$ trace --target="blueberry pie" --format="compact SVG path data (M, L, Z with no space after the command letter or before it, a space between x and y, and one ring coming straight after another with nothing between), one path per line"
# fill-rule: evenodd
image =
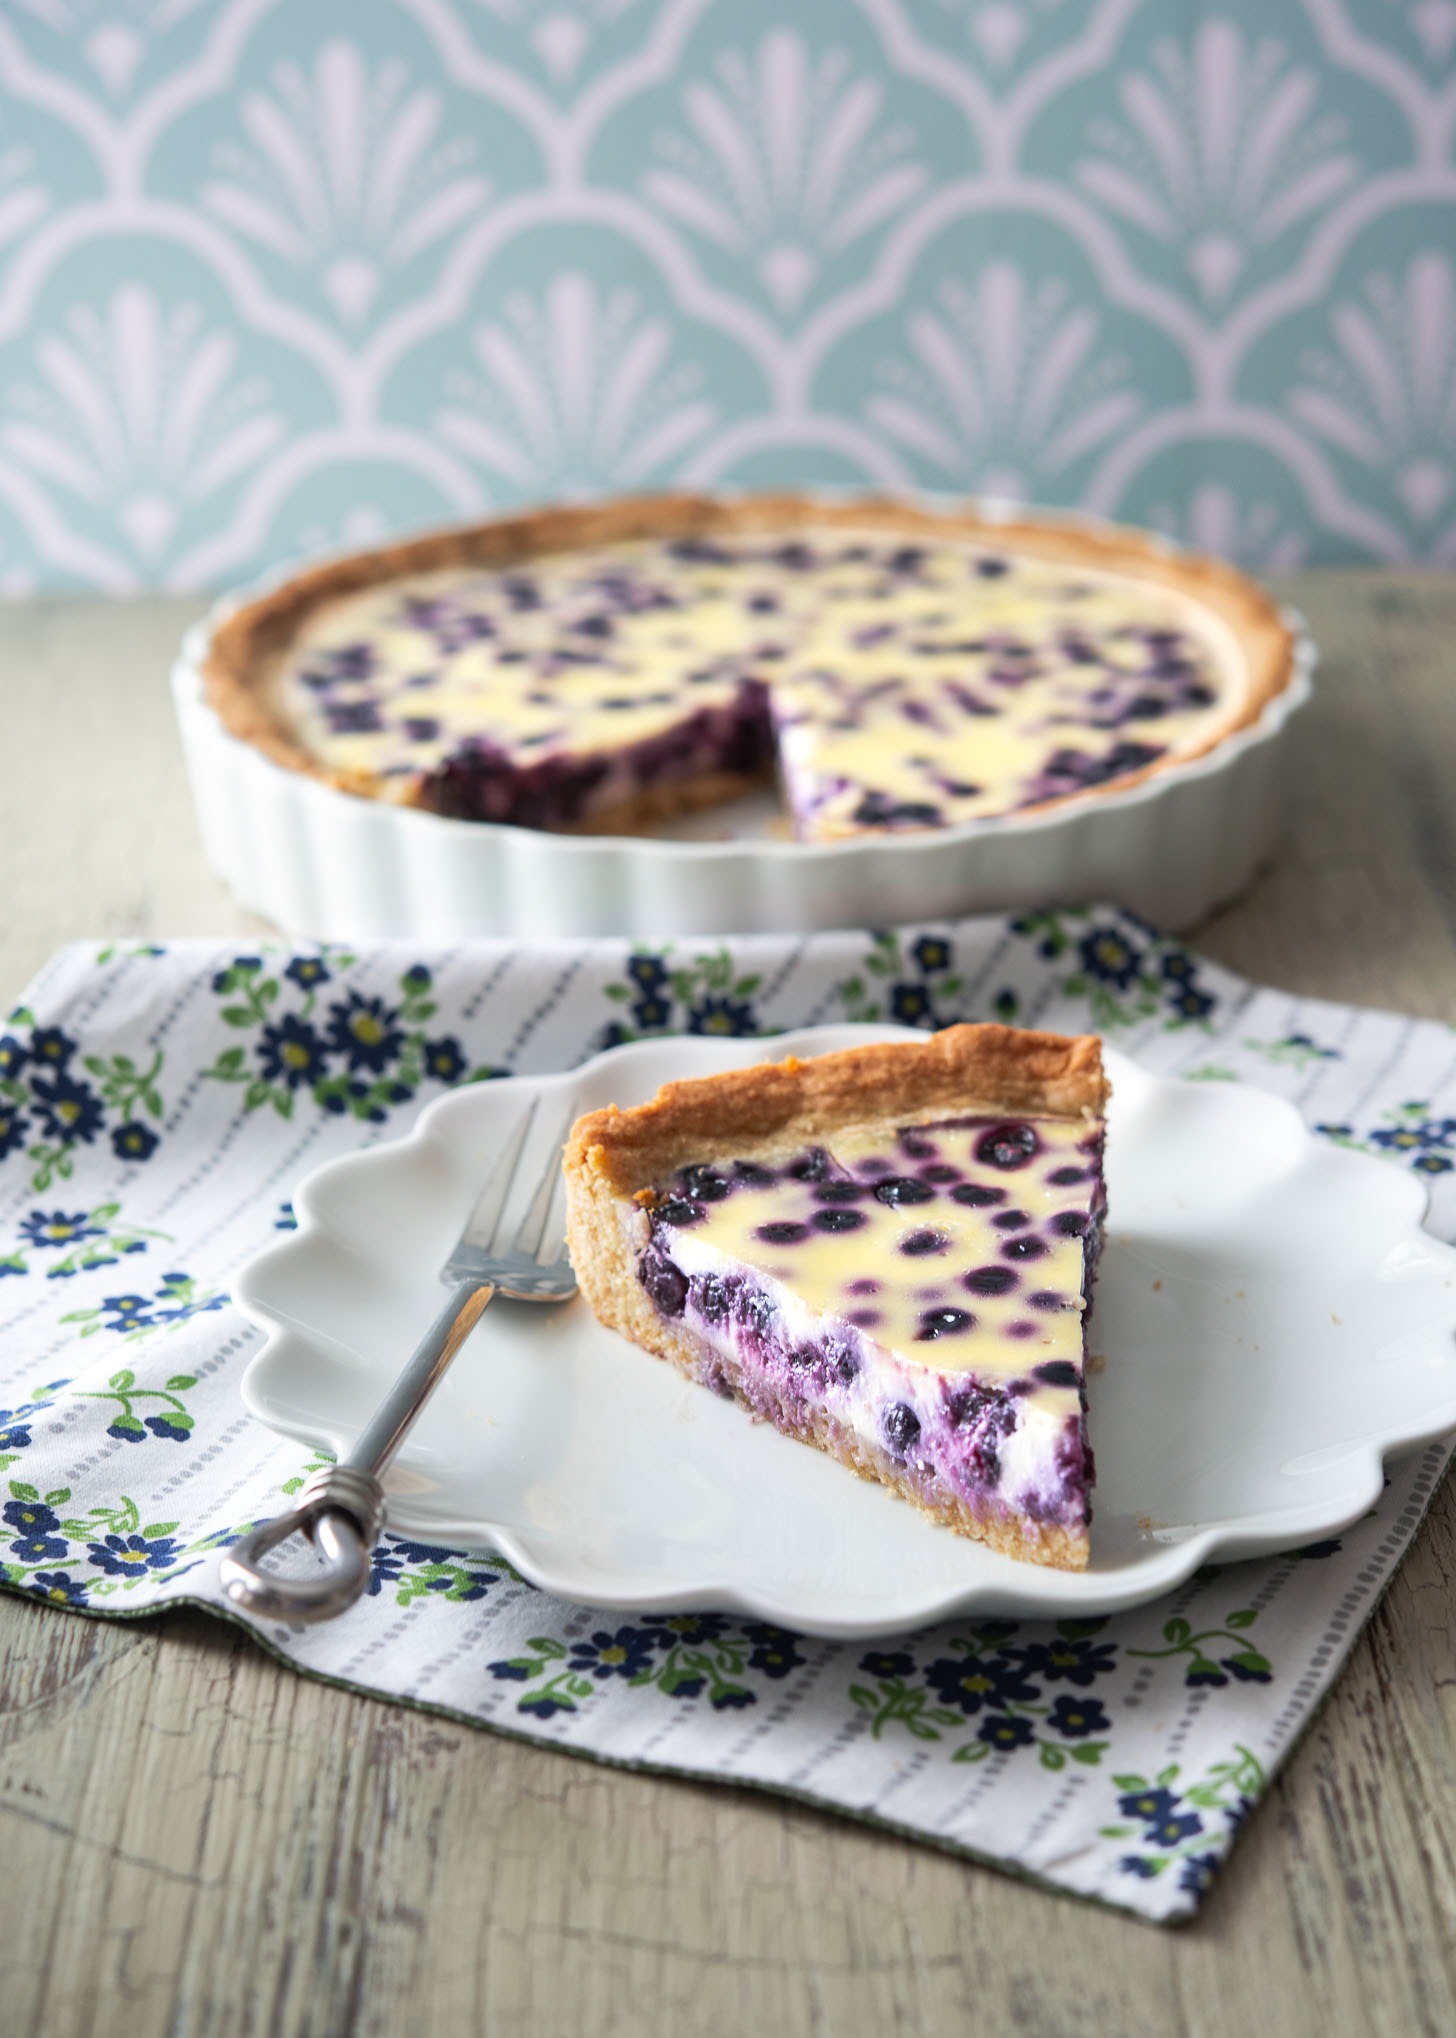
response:
M1105 1210L1102 1160L1106 1090L1098 1040L963 1024L912 1044L878 1045L667 1085L648 1105L592 1112L575 1126L565 1156L571 1252L583 1293L599 1320L753 1414L890 1488L944 1524L1012 1556L1070 1570L1086 1566L1093 1466L1086 1430L1085 1332Z
M459 818L552 830L626 833L777 776L791 833L808 843L969 823L1119 787L1201 754L1255 720L1292 675L1292 641L1272 602L1231 568L1174 553L1133 532L1055 522L1002 523L886 502L662 497L535 513L430 537L307 572L239 610L214 634L207 665L208 697L228 728L283 763L348 791Z

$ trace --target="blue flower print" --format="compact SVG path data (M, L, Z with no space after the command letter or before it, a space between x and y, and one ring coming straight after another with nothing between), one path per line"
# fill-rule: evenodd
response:
M709 1702L712 1710L719 1712L736 1709L744 1709L756 1703L755 1695L745 1687L721 1687L712 1694ZM674 1687L678 1696L697 1696L700 1685L691 1689L687 1683L681 1682Z
M1121 989L1128 989L1137 980L1142 960L1141 952L1116 927L1109 924L1092 927L1078 946L1083 967L1090 976Z
M754 1034L756 1027L752 1006L747 1003L724 995L707 994L691 1007L687 1016L688 1032L699 1035L739 1036Z
M424 1067L427 1074L436 1081L448 1085L457 1083L467 1072L468 1063L458 1041L450 1036L426 1043L424 1049Z
M271 1081L281 1081L291 1090L313 1083L323 1075L325 1064L325 1045L312 1025L292 1014L263 1028L258 1041L259 1064L263 1075Z
M624 1626L613 1632L602 1630L594 1632L589 1641L578 1641L571 1646L570 1666L573 1671L602 1680L615 1676L630 1678L650 1665L653 1651L653 1640L649 1631Z
M211 989L218 995L228 994L238 988L237 977L257 974L263 967L263 958L256 955L243 955L234 957L232 963L225 969L213 975Z
M627 961L626 974L646 992L655 992L668 982L668 970L660 957L646 954L635 954Z
M163 1274L155 1301L155 1322L160 1323L185 1320L195 1315L218 1310L226 1306L226 1296L217 1295L208 1300L198 1301L193 1299L194 1279L184 1272L174 1271Z
M111 1136L113 1149L118 1158L124 1161L145 1161L154 1153L160 1142L156 1132L140 1122L130 1121L114 1129Z
M1019 1664L971 1655L938 1659L928 1665L924 1673L926 1683L933 1688L944 1705L957 1707L969 1716L979 1712L983 1706L1034 1701L1038 1695L1037 1688L1026 1680Z
M23 1070L29 1058L28 1047L15 1035L0 1036L0 1082L15 1080Z
M180 1424L173 1418L164 1413L145 1418L145 1428L156 1438L186 1443L190 1440L192 1432L190 1425L185 1427ZM109 1430L107 1434L115 1434L115 1430Z
M1142 1879L1152 1879L1159 1873L1158 1865L1151 1858L1134 1855L1127 1855L1119 1858L1118 1867L1121 1872L1134 1875Z
M74 1080L62 1071L50 1077L32 1079L32 1094L39 1109L44 1130L49 1137L65 1143L91 1143L102 1126L104 1115L102 1103L88 1084Z
M1160 973L1166 981L1173 983L1191 983L1196 976L1197 964L1193 956L1183 949L1173 948L1163 955L1160 965Z
M317 956L300 955L294 957L286 966L283 972L284 977L306 991L312 991L331 980L331 973L322 958Z
M401 979L401 985L409 997L416 998L422 996L431 989L433 981L432 974L428 967L417 963L404 973Z
M886 1680L909 1677L915 1672L915 1662L913 1656L903 1651L871 1651L860 1659L859 1668L873 1677Z
M376 1074L381 1073L399 1054L405 1038L397 1010L387 1005L382 997L368 997L351 990L344 1001L331 1007L327 1036L330 1048L346 1057L350 1069L366 1069Z
M11 1153L24 1147L28 1129L28 1121L25 1115L0 1100L0 1159L4 1159Z
M1411 1164L1414 1171L1435 1175L1452 1171L1456 1163L1448 1156L1433 1152L1428 1152L1419 1156Z
M1082 1688L1090 1686L1098 1676L1109 1674L1115 1667L1115 1644L1094 1642L1088 1639L1059 1637L1050 1642L1029 1644L1022 1653L1023 1668L1028 1676L1049 1681L1063 1681Z
M803 1665L806 1659L796 1648L797 1636L770 1623L747 1623L742 1631L752 1646L748 1660L750 1668L771 1679L781 1679Z
M713 1614L690 1613L670 1616L649 1615L641 1631L651 1647L670 1647L676 1644L702 1646L717 1640L727 1631L728 1623L724 1616Z
M1068 1739L1084 1738L1107 1730L1110 1724L1101 1701L1093 1699L1079 1699L1067 1694L1061 1694L1053 1702L1048 1725Z
M19 1410L0 1410L0 1453L15 1452L29 1447L32 1441L30 1426L30 1416Z
M30 1044L30 1056L35 1066L55 1070L65 1070L76 1050L76 1042L58 1028L36 1028L32 1034Z
M1166 1847L1176 1846L1184 1840L1204 1830L1202 1819L1195 1813L1178 1814L1172 1812L1149 1824L1146 1836L1149 1840Z
M109 1575L128 1577L143 1576L148 1571L161 1571L170 1567L182 1554L182 1547L173 1535L149 1538L138 1532L126 1536L116 1533L108 1534L103 1541L94 1542L89 1545L90 1562Z
M1155 1823L1167 1817L1174 1811L1177 1800L1171 1791L1162 1787L1150 1787L1121 1795L1118 1800L1118 1808L1123 1815Z
M994 1749L1009 1751L1019 1747L1032 1745L1036 1738L1032 1721L1024 1716L1004 1714L990 1714L982 1721L977 1734L977 1739Z
M6 1526L17 1533L9 1546L19 1560L26 1563L50 1562L68 1556L68 1543L56 1533L60 1528L60 1521L53 1509L37 1501L13 1500L0 1511Z
M151 1298L134 1293L104 1298L99 1305L104 1314L112 1319L103 1325L103 1329L120 1333L151 1326L155 1320L149 1312Z
M20 1233L33 1248L60 1248L72 1245L86 1238L104 1236L103 1228L89 1223L90 1212L68 1214L60 1210L49 1212L36 1210L19 1225Z
M931 973L949 968L951 960L951 949L949 943L941 937L921 936L911 947L911 956L922 972Z
M1183 1893L1201 1897L1219 1864L1220 1856L1212 1851L1184 1856L1179 1879L1179 1888Z
M378 1596L385 1585L397 1582L402 1575L406 1561L401 1547L393 1538L381 1538L371 1553L371 1571L366 1590L369 1596Z
M298 1229L298 1222L291 1200L286 1199L278 1205L279 1214L274 1221L274 1228L280 1231L291 1232Z
M54 1605L82 1607L87 1603L85 1586L65 1572L35 1572L27 1582L27 1588Z
M1215 1001L1211 996L1189 984L1178 991L1169 1001L1170 1009L1181 1018L1187 1020L1200 1020L1213 1010Z
M638 1027L644 1030L666 1027L670 1024L672 1013L671 1002L662 996L645 995L634 1002L632 1009L632 1015Z
M894 984L888 1001L890 1016L901 1025L921 1026L934 1020L934 1008L930 993L925 985L913 981Z

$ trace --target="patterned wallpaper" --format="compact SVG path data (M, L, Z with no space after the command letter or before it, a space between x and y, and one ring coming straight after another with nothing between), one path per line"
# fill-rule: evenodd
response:
M287 556L528 500L655 484L825 483L990 492L1125 516L1275 569L1303 561L1456 560L1456 0L518 0L0 0L0 590L219 586Z

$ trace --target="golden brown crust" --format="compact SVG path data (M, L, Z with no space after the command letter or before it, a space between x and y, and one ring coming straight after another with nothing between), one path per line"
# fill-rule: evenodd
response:
M1051 1523L1034 1523L1003 1504L991 1503L981 1512L950 1492L940 1504L929 1503L915 1488L904 1467L817 1407L780 1396L769 1409L769 1419L778 1431L822 1451L867 1481L886 1486L932 1520L1011 1557L1062 1570L1085 1570L1089 1554L1089 1532ZM599 1316L696 1383L702 1380L705 1356L717 1380L750 1415L758 1417L766 1392L760 1385L757 1406L745 1387L735 1358L713 1350L710 1356L689 1329L667 1322L652 1309L635 1277L623 1281L623 1301L641 1297L640 1323L635 1313L630 1331L614 1316Z
M574 1126L565 1150L569 1248L582 1293L598 1320L696 1380L710 1379L755 1414L761 1412L767 1388L751 1400L733 1358L705 1347L688 1328L661 1317L636 1276L636 1255L646 1238L646 1219L633 1198L687 1163L731 1152L748 1159L856 1124L918 1121L945 1111L1095 1118L1104 1112L1108 1091L1096 1036L1069 1037L989 1025L958 1025L914 1043L875 1044L805 1060L793 1059L665 1085L650 1102L625 1111L610 1107L586 1115ZM776 1428L831 1455L865 1478L887 1485L933 1519L1013 1557L1065 1569L1084 1569L1088 1555L1087 1532L1029 1522L1008 1507L979 1512L952 1494L937 1506L916 1492L905 1468L821 1409L782 1397L767 1410Z
M920 1042L878 1043L803 1060L792 1058L665 1085L650 1102L624 1111L612 1106L586 1115L574 1126L564 1153L568 1187L592 1173L604 1177L614 1194L630 1195L733 1140L737 1156L747 1158L821 1137L852 1124L915 1122L945 1111L1084 1117L1100 1117L1108 1094L1097 1036L1065 1036L988 1024L963 1024L943 1029Z
M931 510L885 497L830 503L795 494L767 494L731 500L683 494L623 498L599 504L553 508L437 532L307 569L269 593L237 609L214 631L203 668L206 698L228 730L278 762L352 793L367 791L362 783L333 772L306 749L273 710L270 677L287 646L311 615L336 600L394 578L460 567L503 567L542 555L638 539L788 530L807 527L864 529L983 542L1072 566L1128 575L1169 588L1202 605L1226 625L1243 651L1249 671L1246 693L1198 746L1112 781L1109 790L1124 791L1172 765L1206 753L1240 729L1251 726L1289 682L1294 668L1294 640L1271 597L1233 567L1209 558L1172 551L1151 535L1124 528L1056 520L995 521L974 510ZM1065 803L1060 799L1017 811L1035 813Z

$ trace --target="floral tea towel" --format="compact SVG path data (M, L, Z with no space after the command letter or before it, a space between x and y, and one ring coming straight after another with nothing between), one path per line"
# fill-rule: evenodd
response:
M216 1552L288 1502L315 1461L244 1413L238 1382L261 1340L227 1297L238 1268L293 1222L289 1196L300 1178L330 1156L403 1133L423 1105L456 1083L564 1068L613 1043L677 1032L744 1035L841 1020L892 1020L929 1028L972 1016L1103 1033L1151 1069L1198 1081L1247 1080L1290 1098L1319 1133L1428 1178L1436 1232L1456 1234L1456 1037L1445 1027L1307 1001L1245 984L1118 912L1091 909L880 933L655 946L482 944L448 951L74 946L51 963L0 1029L0 1584L56 1606L110 1617L186 1602L224 1614ZM1051 1622L958 1621L870 1646L812 1641L761 1622L701 1614L625 1618L551 1600L497 1559L383 1537L366 1599L338 1622L307 1633L262 1628L260 1638L294 1668L608 1761L780 1790L1160 1920L1189 1914L1333 1677L1417 1525L1448 1458L1439 1446L1395 1464L1381 1504L1346 1534L1279 1559L1205 1571L1162 1603L1111 1619Z

